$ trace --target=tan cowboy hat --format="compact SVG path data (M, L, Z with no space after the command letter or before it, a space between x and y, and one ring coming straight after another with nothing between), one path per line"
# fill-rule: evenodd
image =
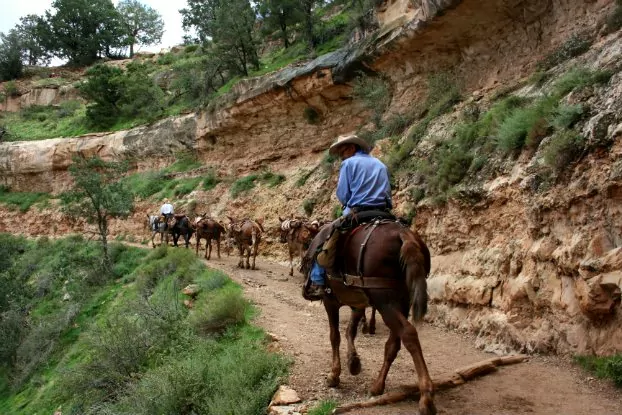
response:
M167 198L166 198L162 201L165 203L169 203L171 201Z
M360 147L363 151L368 152L372 149L366 141L354 134L344 135L338 137L335 143L332 144L329 149L329 155L336 155L338 152L338 148L344 145L349 144L354 144Z

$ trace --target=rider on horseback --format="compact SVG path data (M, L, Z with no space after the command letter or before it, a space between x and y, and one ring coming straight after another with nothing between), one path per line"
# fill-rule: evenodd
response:
M388 212L392 209L391 190L388 169L381 161L369 154L370 148L369 143L355 135L339 136L329 150L330 155L338 155L342 161L336 193L337 197L343 206L343 216L333 222L330 237L324 244L310 270L310 277L311 285L307 284L305 291L305 297L310 300L320 300L323 296L326 273L330 275L336 275L334 268L337 245L340 234L340 227L351 220L356 214L366 211L381 211Z
M169 221L174 215L174 209L168 198L165 198L163 202L164 202L160 209L160 213L162 217L160 222L168 223L168 219Z

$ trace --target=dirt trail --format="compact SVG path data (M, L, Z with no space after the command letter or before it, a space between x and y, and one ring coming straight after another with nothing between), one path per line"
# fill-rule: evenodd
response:
M244 288L246 296L260 308L261 312L255 323L277 336L282 350L294 358L295 363L292 369L289 383L305 402L331 398L343 403L363 400L369 397L368 390L382 364L383 352L388 330L380 318L375 336L359 334L356 344L364 367L358 377L350 376L345 365L345 330L350 312L344 307L341 313L342 341L342 366L341 385L335 389L326 387L325 379L330 367L330 346L327 317L321 302L306 302L300 295L301 276L288 277L288 268L261 258L257 260L258 271L236 269L237 257L225 257L207 262L209 266L223 270ZM622 414L622 396L612 386L596 380L563 359L550 357L532 357L529 362L500 368L498 372L478 379L454 389L437 393L435 401L439 414L465 415L538 414ZM471 337L422 323L418 328L425 357L432 377L436 378L445 373L492 356L475 348ZM386 391L394 390L400 385L417 383L414 366L408 353L402 348L388 375ZM412 401L385 407L379 407L351 412L365 415L414 414L417 405Z

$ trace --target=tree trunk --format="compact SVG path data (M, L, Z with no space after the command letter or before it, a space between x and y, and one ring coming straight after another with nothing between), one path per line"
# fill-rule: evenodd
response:
M132 58L134 54L134 43L131 43L130 46L129 57Z
M280 16L280 23L279 21L281 32L281 36L283 40L284 44L284 47L287 49L290 45L288 40L287 31L287 25L285 21L285 17L282 13Z

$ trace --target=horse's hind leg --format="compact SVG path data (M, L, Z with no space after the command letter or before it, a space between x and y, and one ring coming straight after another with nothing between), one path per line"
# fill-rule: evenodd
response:
M217 256L218 257L216 258L221 259L220 248L220 235L217 239L216 237Z
M211 253L212 249L211 242L211 238L207 238L206 241L206 259L209 260L211 259Z
M423 355L417 332L414 326L410 323L402 312L391 304L381 306L378 309L384 321L391 331L390 337L385 346L385 362L382 368L377 381L374 385L377 389L372 388L371 392L381 393L384 388L384 380L392 362L399 349L399 340L400 338L411 355L418 375L418 383L420 391L419 408L420 415L432 415L436 414L436 409L433 402L433 384L428 371ZM408 305L404 310L408 316ZM382 380L382 384L378 383Z
M376 308L374 307L372 307L372 311L371 316L369 322L369 333L370 335L374 335L376 331Z
M359 310L352 308L351 311L351 317L346 331L347 345L347 350L348 366L349 370L352 375L358 375L361 370L361 363L354 343L361 319L365 317L365 309Z
M292 276L293 276L293 258L294 254L293 250L291 246L290 247L288 242L288 247L290 262L290 270L289 275Z
M327 378L327 385L330 387L337 387L340 382L341 365L339 349L340 345L339 320L339 311L340 305L333 300L329 300L325 299L324 304L328 316L330 331L330 337L332 352L332 359L331 372Z
M374 396L380 395L384 392L386 380L389 370L399 351L401 346L399 337L391 330L389 336L385 344L385 349L383 365L376 380L370 389L370 393Z

